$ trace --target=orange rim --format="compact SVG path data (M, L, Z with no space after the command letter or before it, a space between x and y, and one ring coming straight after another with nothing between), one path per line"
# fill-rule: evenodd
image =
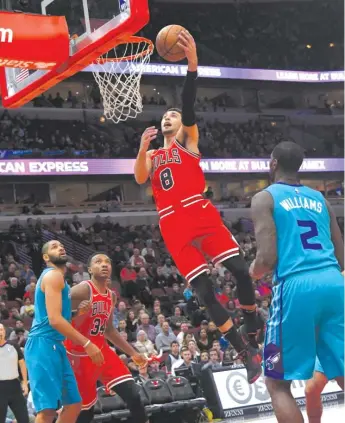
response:
M154 45L152 41L144 37L131 36L127 36L120 39L117 39L114 48L122 44L135 44L146 43L147 47L142 51L132 55L125 56L114 58L103 57L99 57L96 61L92 62L95 64L103 64L109 62L120 62L125 60L129 61L152 54L154 49Z

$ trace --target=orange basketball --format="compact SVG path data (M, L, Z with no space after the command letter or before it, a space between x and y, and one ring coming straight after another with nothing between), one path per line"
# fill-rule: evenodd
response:
M185 30L185 28L179 25L170 25L163 28L158 34L156 40L156 48L160 56L164 59L170 62L175 62L180 61L185 58L185 54L183 50L177 45L178 41L178 36L181 31Z

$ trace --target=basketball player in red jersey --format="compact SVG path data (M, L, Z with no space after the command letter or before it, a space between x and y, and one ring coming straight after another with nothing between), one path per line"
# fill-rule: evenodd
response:
M188 62L188 70L182 93L182 112L178 109L169 109L162 118L161 128L164 139L164 147L148 151L150 142L157 137L158 130L153 127L147 128L143 134L135 166L135 179L141 185L151 178L152 188L160 220L160 229L167 247L181 273L196 291L200 302L208 308L209 315L224 335L237 351L247 369L248 383L253 383L261 374L261 360L255 337L257 331L255 296L247 265L240 253L238 243L223 224L219 212L209 201L204 199L205 179L200 164L200 153L198 147L199 136L194 109L198 60L195 42L193 38L186 30L179 34L179 46L184 49ZM227 312L216 299L213 287L207 276L209 270L204 254L211 257L214 265L221 263L237 278L238 296L244 315L246 327L250 342L245 341L237 332Z
M74 371L82 401L82 410L76 423L91 423L94 415L94 406L97 400L96 384L99 379L105 386L108 391L113 390L124 400L131 412L132 419L137 423L146 423L147 419L144 407L141 402L135 382L130 372L117 355L108 345L107 339L127 355L132 357L133 361L141 367L146 365L147 359L137 353L131 345L121 337L113 325L113 314L116 301L115 295L107 287L112 270L111 260L106 254L96 253L89 259L88 270L91 276L91 280L82 282L71 289L72 305L74 309L78 311L77 316L73 319L72 324L76 328L102 351L105 363L98 367L93 364L82 348L68 340L65 344L72 367Z

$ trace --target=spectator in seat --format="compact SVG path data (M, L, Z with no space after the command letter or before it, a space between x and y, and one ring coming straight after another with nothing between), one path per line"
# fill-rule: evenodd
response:
M166 320L165 316L163 314L159 314L157 317L157 325L155 326L156 334L157 335L162 332L162 326L163 324ZM153 322L153 318L151 321Z
M72 219L72 221L69 226L70 226L69 231L70 233L74 233L81 234L86 232L86 230L84 226L77 215L74 215Z
M200 361L200 352L198 351L196 342L194 340L190 340L187 345L188 349L191 353L192 357L192 360L196 362L196 363Z
M118 330L120 332L126 332L127 334L127 339L130 343L134 341L133 337L133 333L127 328L127 325L126 320L121 320L119 321Z
M121 320L126 320L127 316L127 309L126 305L124 301L120 301L114 311L114 325L117 329Z
M149 315L146 313L144 313L141 318L141 323L138 327L137 337L139 332L140 331L144 331L146 334L149 340L153 343L155 342L156 335L156 331L154 326L150 324L150 322Z
M157 358L153 358L153 359L149 365L148 367L148 371L151 379L158 379L165 380L167 379L167 375L165 371L160 370L160 360Z
M152 288L156 288L154 289L161 288L167 286L167 278L164 274L163 272L163 268L160 266L158 266L156 271L156 275L153 279L152 284Z
M9 337L9 341L15 341L17 338L16 330L19 329L23 330L23 335L26 341L27 337L28 339L29 331L25 330L23 321L21 320L17 320L15 325L15 329L11 332Z
M180 290L180 286L178 283L174 283L172 287L173 291L172 295L171 293L171 298L173 305L178 304L182 307L184 307L186 303L183 295Z
M231 288L229 285L225 285L222 292L220 294L216 294L216 297L219 302L225 307L228 303L230 299L232 291L231 292Z
M181 349L184 339L184 335L188 333L189 329L189 325L186 323L182 323L180 329L181 329L177 336L177 341L179 344Z
M206 351L202 351L200 357L200 363L203 364L207 364L209 361L209 353Z
M24 283L20 283L20 279L19 281L18 278L13 276L8 279L7 296L8 301L13 301L17 299L18 298L23 298L25 290L25 281Z
M227 308L229 310L229 314L232 320L234 321L240 318L241 314L241 310L237 308L236 307L235 303L233 300L229 300L231 301L228 301Z
M170 326L169 328L169 323L165 321L162 325L162 332L158 334L156 338L156 343L155 341L157 351L170 352L171 344L174 341L176 341L176 337L171 330Z
M125 268L121 269L120 276L122 284L123 295L128 298L138 297L139 293L139 290L137 284L136 285L137 274L132 265L129 261Z
M24 335L25 333L25 329L23 328L17 328L14 330L15 334L15 339L12 341L15 342L18 346L19 348L23 348L25 347L26 339Z
M88 272L86 272L83 264L79 262L78 267L78 272L73 275L73 279L72 277L74 283L78 284L83 281L88 280L89 280L90 276Z
M154 254L154 250L151 248L147 248L146 250L146 254L141 256L144 258L145 262L152 265L152 264L156 262L155 256Z
M170 324L174 331L175 330L179 330L181 326L182 323L185 323L189 325L189 323L188 319L184 316L182 315L182 311L180 306L176 306L174 309L174 314L169 320Z
M156 256L155 251L153 249L153 245L152 240L147 240L146 243L146 247L143 248L141 252L141 254L144 258L148 253L149 251L154 258Z
M214 340L212 343L212 349L216 350L218 353L220 361L224 360L223 359L223 355L224 355L223 351L221 351L221 347L220 342L219 340Z
M214 349L211 349L209 352L210 359L209 363L208 363L202 367L202 370L204 370L210 367L213 370L223 367L222 366L219 356L218 351Z
M27 291L23 296L24 300L27 298L29 298L30 299L32 304L34 303L35 298L36 284L35 282L31 282Z
M184 368L191 368L193 362L191 353L187 348L183 348L181 351L181 360L178 361L174 363L173 367L172 365L172 370L171 372L174 377L176 375L175 372L177 369Z
M180 349L187 348L188 348L188 344L190 340L195 340L193 334L189 333L185 333L183 337L182 348Z
M18 308L14 307L12 307L11 310L10 315L12 319L17 320L21 320L20 312L19 312Z
M207 331L206 329L202 328L199 333L199 338L197 341L197 345L199 349L201 352L209 350L211 345L208 338Z
M180 287L183 282L183 279L179 273L176 267L177 266L172 266L172 268L170 276L168 278L167 282L169 287L171 287L175 284L178 284Z
M33 317L35 309L33 303L32 305L31 299L32 298L28 297L24 299L24 305L21 307L20 312L21 317Z
M151 281L147 272L145 268L146 267L141 267L137 275L136 282L140 291L142 291L149 288L151 284Z
M24 264L23 269L21 276L26 281L26 285L27 285L31 282L31 278L34 277L36 278L34 273L33 271L28 264Z
M147 356L153 355L157 355L154 344L149 340L145 331L143 330L139 330L137 334L137 342L134 343L134 347L136 348L139 353L149 355Z
M164 266L162 267L162 271L166 278L170 278L169 277L172 273L173 270L172 261L170 258L167 258L166 257Z
M137 268L146 267L146 261L144 257L140 255L140 252L138 248L135 248L133 251L133 255L130 257L129 262L131 263L132 267Z
M127 329L134 334L135 333L137 332L138 322L138 320L135 315L134 310L129 310L128 315L126 321Z
M222 366L229 366L234 364L237 354L237 352L233 349L227 348L224 352L222 363Z
M171 373L172 367L174 364L175 363L181 359L179 351L180 351L179 343L176 340L172 342L170 346L170 352L167 359L166 360L165 365L166 363L167 372Z
M163 314L164 315L161 309L160 301L159 303L155 302L157 301L156 299L154 303L153 310L151 320L151 321L153 325L157 325L159 323L158 320L159 315Z

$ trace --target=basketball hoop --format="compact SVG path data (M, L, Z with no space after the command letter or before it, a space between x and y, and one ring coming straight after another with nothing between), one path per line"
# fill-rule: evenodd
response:
M95 80L99 87L104 107L104 116L108 119L116 123L121 121L125 121L129 118L135 118L143 109L142 100L140 92L140 83L142 74L145 66L149 61L154 48L153 42L143 37L128 36L130 37L120 39L115 48L92 63L98 67L93 66L91 67ZM114 58L109 56L114 54Z

